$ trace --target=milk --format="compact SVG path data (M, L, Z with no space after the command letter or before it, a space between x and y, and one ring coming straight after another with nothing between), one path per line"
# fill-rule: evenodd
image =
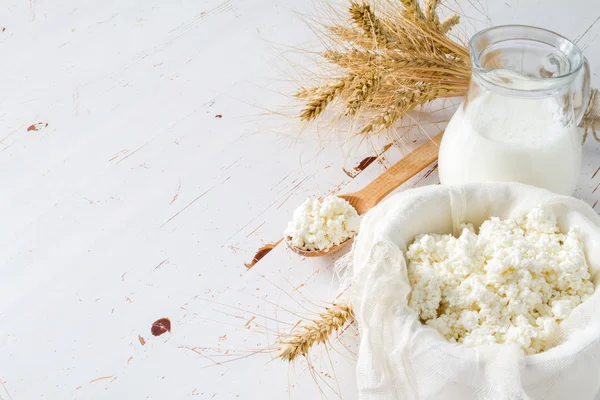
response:
M581 132L573 123L565 124L561 119L563 114L556 97L536 98L523 98L509 97L488 91L473 99L466 107L462 104L452 118L446 129L440 148L439 157L439 171L441 184L448 185L486 181L514 181L548 189L558 194L571 195L578 182L581 160Z

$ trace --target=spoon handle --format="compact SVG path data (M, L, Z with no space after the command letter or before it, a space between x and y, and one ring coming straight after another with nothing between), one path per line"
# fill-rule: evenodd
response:
M382 199L399 186L414 176L432 163L437 160L439 148L443 133L442 132L432 138L428 141L411 152L389 168L357 193L371 208L378 204Z

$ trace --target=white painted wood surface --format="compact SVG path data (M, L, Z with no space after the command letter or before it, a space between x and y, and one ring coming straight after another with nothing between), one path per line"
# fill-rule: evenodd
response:
M245 266L262 244L277 241L294 207L307 196L359 189L402 155L405 148L397 145L353 180L343 173L388 142L385 137L355 148L351 158L340 137L319 142L313 129L297 140L301 128L294 119L278 118L264 109L281 109L294 85L288 78L295 46L314 43L313 34L298 15L315 13L316 5L301 1L235 0L146 0L79 1L69 0L1 0L0 5L0 333L0 399L236 399L277 399L356 398L351 351L356 345L356 335L347 331L334 350L315 355L312 370L303 361L291 367L265 354L224 362L272 344L274 330L287 330L299 318L288 311L304 312L314 302L331 301L337 290L329 259L302 260L279 245L248 272ZM489 19L464 0L459 3L476 21L463 23L468 32L488 24L521 23L539 25L578 39L593 67L595 86L600 85L600 24L594 25L600 12L600 3L585 0L561 1L512 0L475 4ZM585 148L584 170L577 195L597 208L600 161L598 144L589 140ZM170 317L173 331L154 338L149 331L153 320ZM404 186L437 183L437 174L426 171Z

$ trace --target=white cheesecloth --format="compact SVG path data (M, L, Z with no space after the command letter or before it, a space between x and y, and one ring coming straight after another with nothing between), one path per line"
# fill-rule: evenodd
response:
M338 262L338 267L345 268L344 277L351 285L349 292L356 314L360 335L360 344L357 368L357 379L360 400L458 399L462 400L495 399L562 399L576 400L593 399L600 388L600 290L579 306L560 324L551 348L540 354L525 356L515 344L500 344L470 348L459 344L452 344L432 328L421 324L415 312L408 308L408 296L410 289L404 252L418 233L457 233L461 222L471 222L477 227L489 217L512 218L523 216L537 205L555 214L561 231L566 232L573 226L580 227L594 283L597 288L600 269L600 218L590 206L582 201L521 184L491 182L452 187L430 186L409 190L392 196L365 215L352 251Z

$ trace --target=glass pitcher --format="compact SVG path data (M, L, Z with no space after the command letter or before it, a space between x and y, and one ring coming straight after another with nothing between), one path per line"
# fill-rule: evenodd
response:
M477 33L470 41L472 74L468 91L462 103L448 124L441 143L439 155L439 171L441 183L447 185L486 181L514 181L545 188L559 194L571 195L577 184L581 168L582 132L578 126L585 112L590 96L590 75L588 63L577 46L565 38L553 32L529 26L498 26Z

